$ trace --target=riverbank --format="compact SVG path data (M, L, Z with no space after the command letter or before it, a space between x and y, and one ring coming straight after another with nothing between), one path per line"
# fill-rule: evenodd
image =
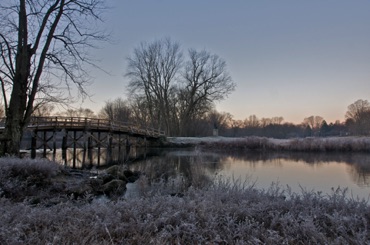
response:
M370 152L370 137L357 137L353 136L349 137L313 137L303 138L281 139L277 139L251 136L251 137L236 138L228 137L168 137L164 145L167 147L198 147L202 149L227 151L231 150L238 151L282 151L305 152Z
M298 194L274 184L268 190L257 190L252 183L241 183L237 181L216 180L203 186L191 187L185 191L173 193L175 180L169 179L154 183L147 180L144 174L137 180L138 196L113 198L92 198L90 191L78 197L70 197L59 202L41 201L64 195L55 190L55 177L67 170L51 163L15 159L8 165L3 163L8 159L1 159L0 216L0 244L7 244L175 244L346 244L368 244L370 240L369 226L370 222L370 206L366 200L347 199L345 190L337 189L330 195L304 191ZM29 187L31 191L17 193L29 193L25 198L14 199L4 194L4 185L23 191ZM80 174L76 181L83 181L87 177ZM40 202L29 202L38 198ZM19 166L14 169L14 164Z

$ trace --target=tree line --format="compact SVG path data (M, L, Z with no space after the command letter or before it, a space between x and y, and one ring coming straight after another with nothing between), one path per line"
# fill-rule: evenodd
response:
M370 135L370 103L366 100L361 99L348 106L348 109L345 115L346 120L342 122L338 121L327 123L323 117L319 116L311 116L304 118L302 122L298 124L294 124L289 122L284 122L284 117L259 118L255 115L251 115L243 120L234 119L230 113L224 112L219 112L214 109L207 111L203 116L192 122L193 127L189 127L185 135L200 137L213 136L216 129L218 135L228 137L235 137L256 136L276 138L282 139L286 138L307 137L321 137L359 135ZM54 112L55 108L52 104L45 104L35 110L33 116L51 116L78 117L99 118L135 124L145 128L151 126L142 120L142 115L136 103L128 99L116 98L105 103L97 114L89 108L68 109L61 112ZM4 115L0 106L0 118Z

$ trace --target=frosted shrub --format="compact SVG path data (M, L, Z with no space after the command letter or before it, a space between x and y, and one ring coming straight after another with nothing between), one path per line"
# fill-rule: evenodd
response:
M30 159L22 159L7 157L9 158L0 158L0 196L7 196L19 201L23 200L28 196L39 196L42 189L52 187L50 180L50 178L57 175L62 169L62 167L56 163L43 159L38 159L34 160Z
M219 180L203 188L189 188L180 196L172 196L168 194L173 188L164 182L157 182L155 186L157 191L145 196L114 201L85 203L77 206L73 203L63 203L51 207L31 206L21 203L11 203L5 199L0 199L0 244L7 244L170 244L368 244L370 240L369 228L370 218L370 208L367 202L345 198L345 190L335 189L332 195L325 196L320 193L302 190L302 193L294 193L274 182L268 190L258 190L253 187L253 183L243 183L237 180Z
M49 161L45 159L22 159L9 157L0 158L0 177L3 178L15 177L24 178L29 177L27 176L37 175L44 178L48 178L54 176L61 170L61 166L54 162Z

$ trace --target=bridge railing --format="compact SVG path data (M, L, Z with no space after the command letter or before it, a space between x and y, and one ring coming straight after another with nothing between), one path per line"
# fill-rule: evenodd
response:
M57 128L80 128L100 130L125 131L130 133L137 134L152 136L157 137L165 135L164 131L159 130L152 128L143 128L133 124L117 121L111 121L107 119L94 118L76 117L32 117L29 123L28 128L51 128L49 127Z

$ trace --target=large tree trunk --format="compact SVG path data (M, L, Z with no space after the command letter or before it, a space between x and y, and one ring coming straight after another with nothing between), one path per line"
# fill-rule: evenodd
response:
M4 153L15 156L19 156L21 141L23 133L23 128L21 127L19 122L17 123L18 120L12 120L12 121L7 119L6 124L4 135L5 140Z
M18 41L16 60L16 67L13 81L13 85L9 105L6 112L6 119L4 135L5 145L4 153L11 155L19 155L21 141L23 134L23 129L26 123L25 117L25 113L27 105L27 92L28 82L30 74L30 70L32 51L28 42L27 17L26 13L25 0L21 0L20 3L19 22Z
M19 155L20 145L23 133L23 130L26 125L28 120L25 120L24 113L26 108L27 102L27 75L28 71L24 74L17 75L15 80L9 105L6 115L7 115L6 119L4 135L5 141L6 139L5 153L18 156ZM27 60L23 63L26 64Z
M23 133L23 130L29 120L25 120L25 113L27 105L27 88L29 73L30 57L26 47L18 54L17 61L17 66L20 66L20 69L18 69L13 82L13 87L10 100L9 106L7 110L6 117L5 129L4 133L6 144L5 153L18 156L19 155L20 145Z

